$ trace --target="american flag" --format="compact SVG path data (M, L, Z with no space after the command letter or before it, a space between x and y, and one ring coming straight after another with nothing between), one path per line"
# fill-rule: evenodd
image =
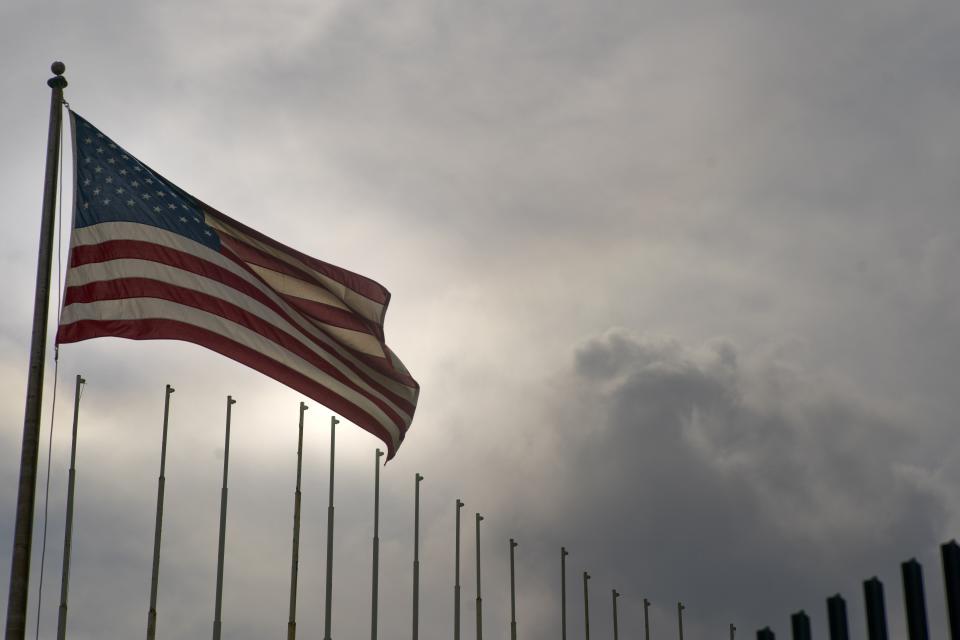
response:
M375 281L298 252L222 214L175 186L130 154L76 113L71 112L75 174L74 220L57 345L106 336L134 339L175 339L196 343L244 364L316 400L381 439L393 457L412 422L420 387L384 342L383 322L391 294Z

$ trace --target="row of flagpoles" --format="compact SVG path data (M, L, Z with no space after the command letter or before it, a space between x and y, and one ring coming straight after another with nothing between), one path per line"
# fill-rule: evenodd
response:
M76 375L65 528L61 591L58 619L57 640L65 640L66 633L76 477L76 459L80 401L86 379ZM150 594L146 640L155 640L157 625L157 601L164 503L166 457L171 398L175 390L169 383L165 389ZM213 640L221 639L223 584L227 514L231 416L236 400L228 395L226 405L225 434L219 524ZM301 503L301 482L303 461L304 414L309 407L301 401L299 411L296 482L294 498L289 617L287 628L287 640L296 639L296 619ZM327 524L324 629L324 640L331 640L332 614L334 515L334 473L337 418L331 415L328 511ZM374 530L372 556L371 640L378 640L380 469L383 452L378 448L375 453L374 486ZM420 485L425 476L415 473L412 639L419 640L419 553ZM454 580L454 640L461 639L461 510L466 504L458 497L455 502L456 514ZM483 515L475 513L476 569L476 639L482 640L483 634L480 527ZM515 549L520 545L513 537L509 539L510 589L510 624L511 640L517 640ZM567 578L566 561L569 551L561 546L561 632L563 640L567 639ZM585 639L590 639L589 594L590 573L582 573L584 608L583 614ZM617 600L622 594L612 589L613 639L619 639L619 621ZM649 640L648 599L643 599L645 638ZM682 604L678 603L679 640L683 640Z

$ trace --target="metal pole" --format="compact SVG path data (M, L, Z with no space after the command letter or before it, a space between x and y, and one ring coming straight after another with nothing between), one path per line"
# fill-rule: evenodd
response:
M379 557L379 507L380 485L380 465L379 460L385 454L377 447L375 454L375 483L374 506L374 522L373 555L372 598L371 629L371 639L376 640L378 627L377 619L378 611L378 579Z
M477 583L476 594L476 640L482 640L482 608L481 585L481 567L480 544L480 523L484 517L478 513L476 515L476 577Z
M461 604L460 565L461 555L460 551L461 533L461 510L464 504L458 497L456 503L455 566L454 607L454 640L460 640L461 628Z
M512 537L510 540L510 583L511 605L511 640L517 640L516 602L515 593L515 570L514 551L518 544Z
M589 606L588 585L588 581L591 577L587 571L583 571L584 612L585 634L585 639L589 640L590 636L589 621Z
M174 390L173 386L166 384L165 391L161 451L160 472L158 483L158 487L153 555L150 601L148 613L147 640L155 640L157 611L156 613L160 552L165 485L165 467L170 397Z
M287 640L296 640L296 615L299 550L301 498L302 453L303 449L304 415L308 407L305 403L301 402L299 406L299 415L297 461L296 486L295 490L293 536L289 616Z
M71 452L70 465L68 476L68 490L67 501L61 591L61 597L58 614L58 625L57 640L64 640L65 636L67 612L67 603L69 584L69 578L72 543L72 532L74 505L75 482L76 474L75 465L77 441L79 404L82 387L86 381L78 374L76 378L74 412L72 430Z
M334 512L334 472L335 450L335 427L339 421L335 416L331 416L330 474L329 485L329 499L327 529L326 572L325 615L325 631L324 640L331 640L332 580L333 550Z
M419 604L419 532L420 482L424 479L421 474L415 473L415 511L414 544L413 579L413 603L412 626L412 636L413 640L418 640Z
M644 624L645 640L650 640L649 613L649 607L651 603L647 598L643 598L644 614Z
M612 591L613 617L613 628L614 640L618 640L619 637L618 632L618 618L617 599L621 595L615 588Z
M678 601L677 606L678 616L678 620L679 640L683 640L683 620L682 613L685 608L683 604Z
M223 478L221 493L220 524L219 531L218 561L216 590L215 617L213 628L213 640L220 640L222 621L221 617L224 559L225 551L225 535L228 491L227 487L228 473L231 415L231 406L237 402L231 396L227 396L227 405L224 455Z
M729 634L730 640L735 640L735 636L736 628L734 624L730 623L729 626Z
M567 636L566 595L566 556L570 554L565 547L561 547L561 620L562 640L566 640Z
M33 527L43 383L46 348L49 292L54 232L62 115L63 90L68 84L63 75L66 66L61 62L54 62L51 67L54 76L46 82L52 91L49 121L41 223L38 254L31 342L24 419L13 548L11 561L6 624L6 640L21 640L25 637Z

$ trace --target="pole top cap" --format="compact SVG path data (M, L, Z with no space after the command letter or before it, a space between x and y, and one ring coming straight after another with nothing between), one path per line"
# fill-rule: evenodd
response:
M64 89L67 85L67 81L62 75L65 71L65 63L58 61L54 61L51 66L51 70L55 75L47 81L48 86L55 89Z

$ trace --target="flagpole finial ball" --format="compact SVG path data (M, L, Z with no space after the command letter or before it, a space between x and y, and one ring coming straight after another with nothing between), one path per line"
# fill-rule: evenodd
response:
M54 61L51 66L51 71L56 75L61 76L65 71L65 64L60 61Z

